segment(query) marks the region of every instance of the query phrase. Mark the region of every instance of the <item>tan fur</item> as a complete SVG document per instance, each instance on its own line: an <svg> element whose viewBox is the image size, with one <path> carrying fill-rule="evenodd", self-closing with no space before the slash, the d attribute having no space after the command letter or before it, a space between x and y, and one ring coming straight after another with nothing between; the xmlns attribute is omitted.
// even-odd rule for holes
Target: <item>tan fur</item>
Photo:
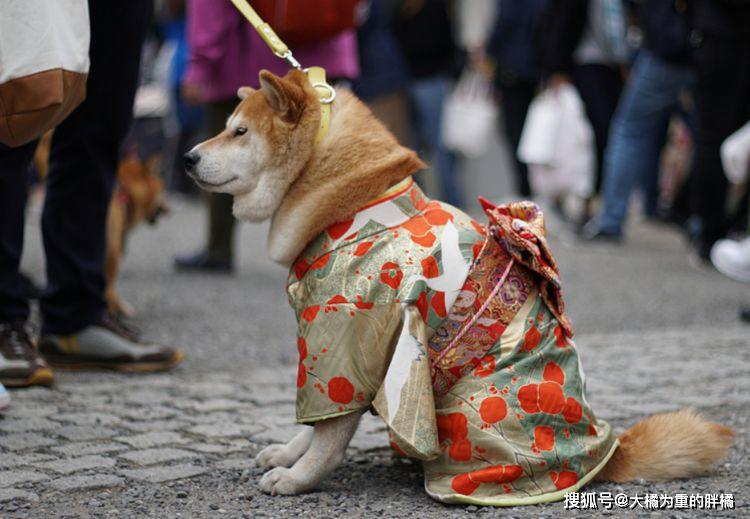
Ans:
<svg viewBox="0 0 750 519"><path fill-rule="evenodd" d="M152 222L159 214L168 210L164 197L164 185L159 173L160 156L151 156L144 164L138 157L125 157L119 164L117 174L118 184L110 201L107 224L107 237L105 267L105 298L109 312L130 317L135 313L133 307L119 296L116 289L116 282L127 236L133 228L148 221Z"/></svg>
<svg viewBox="0 0 750 519"><path fill-rule="evenodd" d="M350 218L358 209L393 185L425 166L416 153L399 145L391 133L372 115L367 107L348 91L340 90L332 111L330 131L293 184L273 218L269 241L272 259L284 264L290 264L309 241L330 225Z"/></svg>
<svg viewBox="0 0 750 519"><path fill-rule="evenodd" d="M51 147L52 136L55 130L48 130L40 139L37 145L32 161L34 167L38 175L40 181L42 182L46 180L49 166L49 159Z"/></svg>
<svg viewBox="0 0 750 519"><path fill-rule="evenodd" d="M734 432L730 428L705 420L701 415L690 409L684 409L676 412L654 415L638 423L619 436L620 446L605 467L597 476L596 480L619 482L625 482L641 479L652 481L658 481L699 476L711 472L720 461L726 458L728 449L733 443Z"/></svg>

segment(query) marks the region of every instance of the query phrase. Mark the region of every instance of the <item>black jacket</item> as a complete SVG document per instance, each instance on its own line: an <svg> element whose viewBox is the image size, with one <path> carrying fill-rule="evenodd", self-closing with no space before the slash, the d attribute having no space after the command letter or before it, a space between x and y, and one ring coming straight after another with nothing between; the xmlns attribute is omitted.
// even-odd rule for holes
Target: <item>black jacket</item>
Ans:
<svg viewBox="0 0 750 519"><path fill-rule="evenodd" d="M545 24L546 28L542 30L547 34L547 39L542 52L542 67L546 76L556 73L570 73L573 68L573 55L582 37L588 17L589 0L553 0L549 12L549 17Z"/></svg>
<svg viewBox="0 0 750 519"><path fill-rule="evenodd" d="M645 39L644 46L658 56L667 61L678 64L687 64L690 59L689 32L689 23L685 8L689 0L644 0L640 7L640 17Z"/></svg>
<svg viewBox="0 0 750 519"><path fill-rule="evenodd" d="M747 39L750 35L750 0L688 0L688 9L691 28L701 33L733 39Z"/></svg>
<svg viewBox="0 0 750 519"><path fill-rule="evenodd" d="M394 33L399 43L413 76L419 78L432 76L445 73L451 75L455 73L457 55L457 48L454 40L452 23L449 14L449 0L425 0L424 5L419 11L412 16L406 17L397 9L394 19Z"/></svg>

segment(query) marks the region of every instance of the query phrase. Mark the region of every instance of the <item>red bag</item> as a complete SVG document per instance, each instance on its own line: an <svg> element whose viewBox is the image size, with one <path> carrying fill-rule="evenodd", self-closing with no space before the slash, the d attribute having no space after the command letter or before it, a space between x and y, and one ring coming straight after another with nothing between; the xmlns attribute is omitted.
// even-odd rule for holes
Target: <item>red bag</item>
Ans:
<svg viewBox="0 0 750 519"><path fill-rule="evenodd" d="M361 0L251 0L251 4L261 18L269 24L283 41L291 47L298 45L313 44L330 38L345 30L356 28L356 9Z"/></svg>

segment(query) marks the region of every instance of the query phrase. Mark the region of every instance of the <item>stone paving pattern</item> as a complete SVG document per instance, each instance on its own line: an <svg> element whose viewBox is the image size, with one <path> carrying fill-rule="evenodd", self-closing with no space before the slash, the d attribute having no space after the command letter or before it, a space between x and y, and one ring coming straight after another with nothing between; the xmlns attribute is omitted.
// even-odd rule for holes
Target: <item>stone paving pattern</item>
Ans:
<svg viewBox="0 0 750 519"><path fill-rule="evenodd" d="M295 368L294 321L284 296L285 271L264 258L265 227L243 225L239 273L234 277L174 275L170 266L172 254L200 243L202 214L194 204L177 204L174 214L155 229L141 229L133 238L121 281L123 295L139 309L138 323L152 339L183 345L187 355L184 365L170 374L131 376L91 372L59 373L55 387L12 391L13 406L0 421L0 517L339 517L434 517L505 514L515 517L552 517L591 514L564 510L562 503L505 510L440 505L425 495L419 465L391 458L381 420L367 415L353 442L345 465L315 494L272 498L257 491L259 474L251 459L264 444L288 440L301 426L293 425ZM690 268L680 241L670 230L638 224L629 245L614 253L569 249L553 240L561 265L594 411L621 430L647 414L692 406L738 430L737 442L728 461L711 477L657 484L595 485L593 490L630 493L734 493L736 510L713 514L731 517L750 516L750 458L748 414L750 403L750 328L736 322L736 308L749 291L711 271ZM40 280L43 267L37 228L31 218L25 268ZM705 512L650 511L632 510L616 515L705 516Z"/></svg>

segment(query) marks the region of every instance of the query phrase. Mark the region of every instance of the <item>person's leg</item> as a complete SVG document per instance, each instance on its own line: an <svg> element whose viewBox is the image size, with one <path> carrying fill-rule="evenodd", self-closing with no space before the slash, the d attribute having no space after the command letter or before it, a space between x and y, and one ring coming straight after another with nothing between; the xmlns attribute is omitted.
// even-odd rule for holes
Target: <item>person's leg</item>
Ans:
<svg viewBox="0 0 750 519"><path fill-rule="evenodd" d="M607 144L611 120L616 109L622 87L621 79L619 70L608 65L578 65L574 72L575 83L585 106L586 113L593 130L595 141L597 163L596 178L596 193L600 190L603 177L603 168L604 154Z"/></svg>
<svg viewBox="0 0 750 519"><path fill-rule="evenodd" d="M441 184L442 200L459 207L463 204L463 191L458 181L456 167L456 155L444 147L441 134L444 97L448 94L448 80L441 76L413 81L409 87L410 95L416 115L416 124L420 139L426 144L433 159L433 166L437 173Z"/></svg>
<svg viewBox="0 0 750 519"><path fill-rule="evenodd" d="M621 234L633 189L646 172L656 177L660 152L665 136L670 116L677 104L679 91L689 86L691 75L689 68L671 65L644 50L638 57L631 73L630 80L624 91L611 127L608 146L605 153L603 189L603 207L597 219L601 231L612 234Z"/></svg>
<svg viewBox="0 0 750 519"><path fill-rule="evenodd" d="M29 312L27 298L27 289L19 270L23 243L25 207L27 198L29 166L36 147L36 141L17 148L10 148L0 145L0 387L4 384L10 387L52 383L54 375L33 348L25 327Z"/></svg>
<svg viewBox="0 0 750 519"><path fill-rule="evenodd" d="M132 118L132 108L139 72L141 45L151 16L152 0L139 0L126 3L90 1L91 39L90 51L91 69L87 84L87 99L57 129L53 138L42 227L47 263L48 286L40 300L45 332L61 334L74 333L100 320L106 309L104 298L104 267L107 214L119 156L119 147L129 128Z"/></svg>
<svg viewBox="0 0 750 519"><path fill-rule="evenodd" d="M408 97L405 91L398 90L377 97L372 99L367 100L367 104L375 117L386 126L387 129L392 132L400 144L406 146L410 146L410 129L409 106Z"/></svg>
<svg viewBox="0 0 750 519"><path fill-rule="evenodd" d="M721 144L729 135L746 122L744 118L750 92L750 53L742 43L733 39L705 34L698 48L694 49L693 55L697 78L695 94L697 121L692 198L694 210L701 222L701 232L696 246L698 255L704 260L708 260L712 244L725 235L727 228L726 201L728 182L724 174L719 153Z"/></svg>
<svg viewBox="0 0 750 519"><path fill-rule="evenodd" d="M532 194L528 178L528 170L526 165L517 158L517 151L529 107L535 93L536 84L520 81L510 85L503 84L500 88L501 96L503 130L510 145L515 164L516 182L516 188L520 196L529 198Z"/></svg>
<svg viewBox="0 0 750 519"><path fill-rule="evenodd" d="M207 250L209 258L214 261L221 262L232 263L232 246L235 223L235 221L232 211L234 196L221 193L211 193L209 197L209 233Z"/></svg>
<svg viewBox="0 0 750 519"><path fill-rule="evenodd" d="M25 210L28 190L28 178L29 166L35 150L36 141L17 148L10 148L0 144L0 323L26 322L29 310L24 287L19 271L24 235Z"/></svg>
<svg viewBox="0 0 750 519"><path fill-rule="evenodd" d="M46 200L42 220L43 239L47 258L48 285L40 302L44 323L39 350L54 367L98 367L127 371L153 371L172 367L182 359L181 353L170 348L140 343L134 333L106 313L104 269L107 213L118 162L120 145L130 126L133 102L138 77L142 42L152 15L152 0L136 0L125 3L90 0L91 41L90 48L91 67L87 85L87 99L56 130L52 145Z"/></svg>

